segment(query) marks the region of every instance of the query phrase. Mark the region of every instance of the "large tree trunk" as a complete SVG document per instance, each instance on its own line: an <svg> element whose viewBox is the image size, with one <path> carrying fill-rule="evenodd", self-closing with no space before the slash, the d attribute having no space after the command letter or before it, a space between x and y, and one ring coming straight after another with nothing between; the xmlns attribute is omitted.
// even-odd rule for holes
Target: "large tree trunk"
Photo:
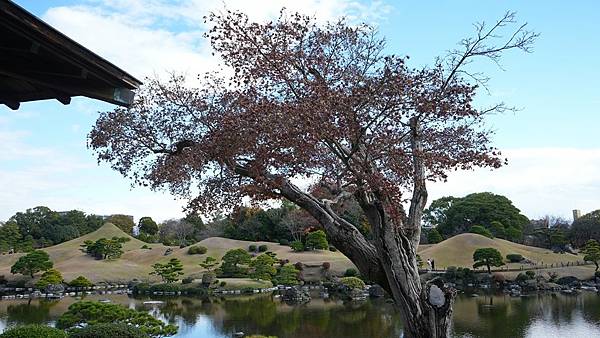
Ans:
<svg viewBox="0 0 600 338"><path fill-rule="evenodd" d="M452 314L452 306L455 294L455 290L445 287L443 281L437 278L426 283L421 283L416 258L416 253L420 231L416 230L407 230L402 225L403 220L390 217L379 200L371 204L362 204L374 231L375 243L379 258L384 268L392 295L399 309L404 322L404 332L406 337L424 338L429 337L441 338L449 336Z"/></svg>
<svg viewBox="0 0 600 338"><path fill-rule="evenodd" d="M323 225L332 243L356 265L363 276L380 285L390 293L399 309L403 320L405 337L424 338L439 338L448 337L451 323L452 305L455 295L454 290L446 288L441 280L435 279L423 285L420 280L416 258L416 252L420 231L405 232L392 219L380 204L361 201L361 205L373 227L375 240L369 241L351 224L336 215L326 201L321 201L302 191L287 181L279 187L281 194L309 212Z"/></svg>

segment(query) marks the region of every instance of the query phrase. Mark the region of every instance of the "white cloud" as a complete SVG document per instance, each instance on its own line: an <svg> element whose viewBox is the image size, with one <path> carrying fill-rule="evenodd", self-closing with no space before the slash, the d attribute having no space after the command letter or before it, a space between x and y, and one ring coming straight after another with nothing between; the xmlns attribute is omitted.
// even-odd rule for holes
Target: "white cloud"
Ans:
<svg viewBox="0 0 600 338"><path fill-rule="evenodd" d="M449 195L462 196L474 192L488 191L504 195L511 199L527 216L534 218L549 214L559 215L570 218L572 209L581 209L584 213L595 210L600 208L600 149L552 148L505 149L504 154L509 160L509 165L493 171L481 169L469 172L460 172L452 173L446 183L435 183L430 186L430 200Z"/></svg>
<svg viewBox="0 0 600 338"><path fill-rule="evenodd" d="M208 42L202 35L206 28L202 18L211 11L218 11L224 8L241 10L253 19L262 21L275 18L283 7L303 13L313 15L324 21L346 16L351 20L372 22L382 19L391 8L380 1L373 1L365 3L347 0L316 0L294 1L285 0L259 1L234 0L230 1L210 0L203 1L195 0L179 1L104 0L90 2L86 5L57 7L51 8L44 14L43 19L67 35L103 57L141 79L147 76L161 75L173 71L186 74L191 77L209 70L217 69L218 61L212 55Z"/></svg>

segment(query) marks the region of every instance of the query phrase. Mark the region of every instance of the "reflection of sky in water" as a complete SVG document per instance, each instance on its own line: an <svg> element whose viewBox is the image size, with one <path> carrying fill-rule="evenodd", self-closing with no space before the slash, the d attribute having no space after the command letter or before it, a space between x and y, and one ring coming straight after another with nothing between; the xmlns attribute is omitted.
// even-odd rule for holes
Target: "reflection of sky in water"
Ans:
<svg viewBox="0 0 600 338"><path fill-rule="evenodd" d="M526 338L563 338L568 337L572 338L585 337L600 337L600 327L589 322L584 319L580 311L578 310L573 312L573 317L568 321L561 321L557 323L552 321L549 315L543 316L546 318L539 318L534 320L528 327L526 333Z"/></svg>
<svg viewBox="0 0 600 338"><path fill-rule="evenodd" d="M228 338L232 336L226 335L219 332L212 324L210 317L202 315L197 317L196 323L192 326L186 326L183 320L179 319L177 322L179 329L178 333L172 337L177 338L205 337L210 338Z"/></svg>

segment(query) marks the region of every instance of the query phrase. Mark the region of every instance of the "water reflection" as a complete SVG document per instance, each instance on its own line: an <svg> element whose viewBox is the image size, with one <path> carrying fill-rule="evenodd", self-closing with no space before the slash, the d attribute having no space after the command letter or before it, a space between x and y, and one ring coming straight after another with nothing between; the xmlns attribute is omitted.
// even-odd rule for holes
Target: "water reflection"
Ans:
<svg viewBox="0 0 600 338"><path fill-rule="evenodd" d="M537 338L558 337L581 337L580 332L587 332L585 336L600 336L600 298L597 294L586 292L578 296L566 296L558 294L551 295L547 294L524 297L511 297L507 295L489 295L473 298L462 296L456 301L453 332L455 337L533 337Z"/></svg>
<svg viewBox="0 0 600 338"><path fill-rule="evenodd" d="M398 315L391 305L382 300L371 300L359 303L345 303L339 300L329 300L315 299L307 304L291 306L283 303L269 295L228 298L199 299L195 298L164 298L161 305L142 304L145 299L134 299L124 295L109 296L113 302L149 312L159 318L179 326L178 338L202 337L209 338L229 338L235 331L250 334L274 335L280 338L345 338L358 337L397 338L402 335L402 329ZM559 337L585 337L600 336L600 297L593 293L585 292L578 296L550 295L538 295L527 297L511 297L503 295L487 295L474 298L462 295L456 300L453 330L453 336L458 338L477 337L521 337L536 338ZM66 298L60 301L28 300L0 301L0 328L27 323L39 323L52 324L76 299ZM108 297L102 296L88 296L91 300Z"/></svg>

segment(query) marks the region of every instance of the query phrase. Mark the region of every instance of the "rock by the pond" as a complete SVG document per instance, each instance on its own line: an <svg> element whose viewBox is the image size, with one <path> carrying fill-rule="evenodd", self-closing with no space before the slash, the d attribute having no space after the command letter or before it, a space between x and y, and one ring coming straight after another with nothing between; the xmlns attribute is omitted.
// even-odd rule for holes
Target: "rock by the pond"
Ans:
<svg viewBox="0 0 600 338"><path fill-rule="evenodd" d="M445 303L445 296L442 290L436 285L431 285L430 289L429 290L429 303L434 306L438 307L442 307Z"/></svg>
<svg viewBox="0 0 600 338"><path fill-rule="evenodd" d="M49 284L44 289L46 293L55 293L53 294L61 293L65 291L65 288L63 284Z"/></svg>
<svg viewBox="0 0 600 338"><path fill-rule="evenodd" d="M562 286L556 283L548 282L541 282L543 283L539 283L538 286L541 290L552 291L560 291L562 288Z"/></svg>
<svg viewBox="0 0 600 338"><path fill-rule="evenodd" d="M287 302L300 303L310 302L311 298L307 290L304 290L298 287L293 287L284 291L283 290L282 299Z"/></svg>
<svg viewBox="0 0 600 338"><path fill-rule="evenodd" d="M361 289L354 288L348 292L348 297L352 300L365 300L366 298L364 291Z"/></svg>
<svg viewBox="0 0 600 338"><path fill-rule="evenodd" d="M384 297L385 295L384 289L381 286L377 285L372 285L369 289L369 296L372 297Z"/></svg>

